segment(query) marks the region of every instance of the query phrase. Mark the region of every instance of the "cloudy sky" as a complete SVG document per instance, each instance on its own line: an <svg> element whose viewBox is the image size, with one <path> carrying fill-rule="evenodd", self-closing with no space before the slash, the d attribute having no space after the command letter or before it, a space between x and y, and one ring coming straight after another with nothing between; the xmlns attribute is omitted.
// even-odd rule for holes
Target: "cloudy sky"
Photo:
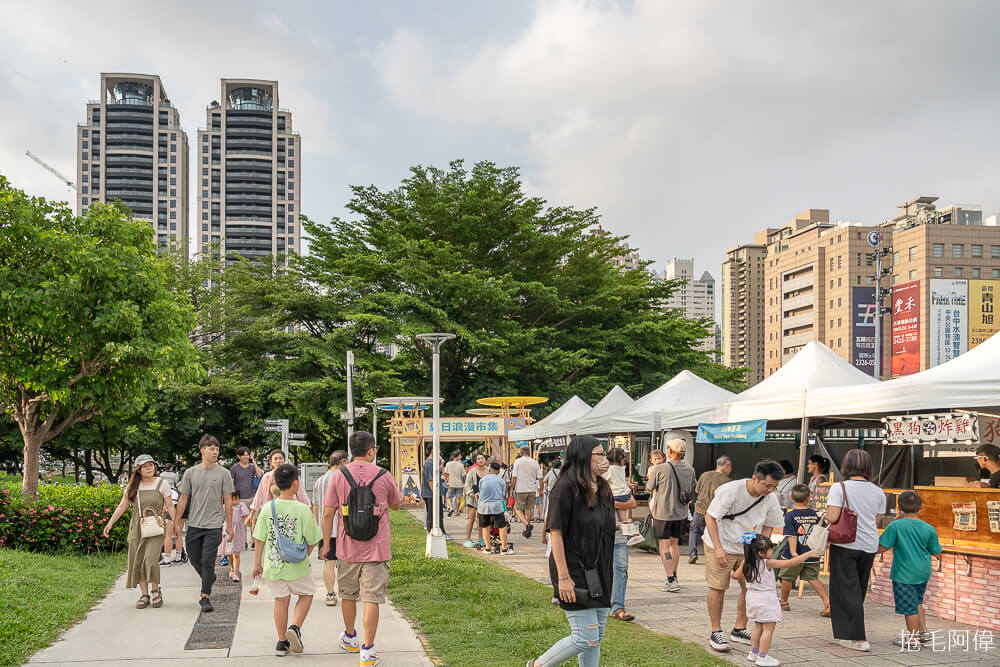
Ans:
<svg viewBox="0 0 1000 667"><path fill-rule="evenodd" d="M691 257L717 277L724 252L765 226L778 226L805 208L830 208L832 218L877 222L892 216L897 203L922 194L940 195L942 202L982 206L987 215L1000 208L1000 156L994 144L1000 111L1000 5L992 2L813 2L694 1L578 2L478 1L276 2L80 2L0 0L4 18L0 23L0 172L30 192L65 200L67 188L23 155L29 149L72 178L75 173L75 124L84 121L86 100L99 97L99 72L159 73L195 149L196 129L205 125L205 106L220 95L220 77L277 79L281 106L291 109L303 141L302 174L303 211L315 220L342 214L350 184L394 185L414 163L444 166L453 158L520 166L527 188L555 204L598 208L607 229L628 236L646 260Z"/></svg>

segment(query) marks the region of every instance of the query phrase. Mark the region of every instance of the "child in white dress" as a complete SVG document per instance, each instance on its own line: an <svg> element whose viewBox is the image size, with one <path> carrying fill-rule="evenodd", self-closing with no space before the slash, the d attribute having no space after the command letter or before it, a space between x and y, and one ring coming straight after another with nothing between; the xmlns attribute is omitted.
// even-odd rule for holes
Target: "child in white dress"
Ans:
<svg viewBox="0 0 1000 667"><path fill-rule="evenodd" d="M628 483L626 465L628 461L628 455L622 448L614 447L608 453L609 469L601 476L609 482L613 498L617 502L628 503L633 497L631 488ZM623 509L617 509L618 522L623 524L632 523L631 510ZM637 534L627 539L627 544L631 546L643 542L645 538Z"/></svg>
<svg viewBox="0 0 1000 667"><path fill-rule="evenodd" d="M749 661L763 667L776 667L781 663L772 656L768 655L776 624L783 618L776 588L775 568L790 567L803 562L809 558L822 555L810 550L791 559L775 559L770 557L773 547L768 537L748 531L741 536L740 541L744 546L745 561L743 567L743 573L747 583L746 608L747 617L754 622L751 634L751 650L747 657Z"/></svg>

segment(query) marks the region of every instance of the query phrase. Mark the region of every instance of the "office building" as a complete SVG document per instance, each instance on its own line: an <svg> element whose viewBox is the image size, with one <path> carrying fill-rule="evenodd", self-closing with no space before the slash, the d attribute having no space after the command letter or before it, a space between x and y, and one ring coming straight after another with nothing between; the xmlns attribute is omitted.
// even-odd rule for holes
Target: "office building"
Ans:
<svg viewBox="0 0 1000 667"><path fill-rule="evenodd" d="M709 351L718 349L718 340L715 323L715 280L708 271L704 271L698 279L694 279L694 259L676 259L667 260L663 276L664 280L677 281L676 287L664 304L667 308L681 310L687 318L696 320L709 319L712 323L709 328L710 334L701 344L700 349Z"/></svg>
<svg viewBox="0 0 1000 667"><path fill-rule="evenodd" d="M158 246L162 250L173 244L186 250L189 232L188 219L188 139L181 127L177 109L172 106L159 77L155 75L101 73L100 98L87 103L86 122L78 124L77 212L83 215L94 202L120 200L136 218L149 220L155 232Z"/></svg>
<svg viewBox="0 0 1000 667"><path fill-rule="evenodd" d="M765 292L764 266L767 254L766 245L767 234L775 230L768 229L757 235L753 243L734 247L728 250L722 266L720 289L721 311L721 341L722 363L728 367L749 369L745 380L750 387L764 379L764 314Z"/></svg>
<svg viewBox="0 0 1000 667"><path fill-rule="evenodd" d="M272 255L282 257L286 263L289 253L299 253L301 234L297 219L301 211L301 137L292 130L292 113L279 107L278 82L246 79L222 79L221 84L221 102L214 101L208 106L206 128L199 130L195 181L198 193L195 220L196 249L204 255L217 251L230 262L242 257L256 263Z"/></svg>

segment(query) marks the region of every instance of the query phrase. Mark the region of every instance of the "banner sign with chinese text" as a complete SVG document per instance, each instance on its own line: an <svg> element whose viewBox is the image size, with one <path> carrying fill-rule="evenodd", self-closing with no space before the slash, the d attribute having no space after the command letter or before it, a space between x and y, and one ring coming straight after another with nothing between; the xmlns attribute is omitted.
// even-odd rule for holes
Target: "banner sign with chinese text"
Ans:
<svg viewBox="0 0 1000 667"><path fill-rule="evenodd" d="M920 371L920 280L892 287L891 356L891 372L893 376L913 374Z"/></svg>
<svg viewBox="0 0 1000 667"><path fill-rule="evenodd" d="M852 353L853 366L870 375L874 375L875 308L875 298L874 287L852 286L851 291L852 325L853 355Z"/></svg>
<svg viewBox="0 0 1000 667"><path fill-rule="evenodd" d="M696 442L712 444L735 442L764 442L766 432L767 420L761 419L742 422L719 424L711 424L703 423L698 426Z"/></svg>
<svg viewBox="0 0 1000 667"><path fill-rule="evenodd" d="M969 349L974 348L1000 330L1000 323L995 316L995 300L1000 290L1000 281L988 280L970 280L969 285L969 328L968 345Z"/></svg>
<svg viewBox="0 0 1000 667"><path fill-rule="evenodd" d="M505 422L502 418L448 417L440 417L441 428L440 439L445 440L482 439L487 436L498 437L506 435ZM425 417L422 425L424 438L429 439L434 435L434 419Z"/></svg>
<svg viewBox="0 0 1000 667"><path fill-rule="evenodd" d="M979 417L973 413L944 413L935 415L919 416L903 416L887 417L886 423L887 439L891 445L945 443L949 440L964 444L966 441L979 442Z"/></svg>
<svg viewBox="0 0 1000 667"><path fill-rule="evenodd" d="M966 280L930 279L929 284L930 299L929 318L929 354L928 367L937 366L954 358L968 350L968 284Z"/></svg>

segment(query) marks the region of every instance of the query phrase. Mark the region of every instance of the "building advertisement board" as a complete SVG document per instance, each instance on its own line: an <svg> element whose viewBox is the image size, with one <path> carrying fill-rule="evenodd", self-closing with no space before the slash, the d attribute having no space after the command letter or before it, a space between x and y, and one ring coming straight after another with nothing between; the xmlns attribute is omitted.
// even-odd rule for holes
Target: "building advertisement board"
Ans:
<svg viewBox="0 0 1000 667"><path fill-rule="evenodd" d="M892 287L891 354L891 372L893 376L913 374L920 371L920 280Z"/></svg>
<svg viewBox="0 0 1000 667"><path fill-rule="evenodd" d="M1000 323L995 316L995 300L1000 288L1000 281L990 280L969 280L969 326L968 349L974 348L1000 330Z"/></svg>
<svg viewBox="0 0 1000 667"><path fill-rule="evenodd" d="M929 322L928 333L930 337L928 368L947 362L968 350L968 282L964 280L940 279L930 279L929 284L930 295Z"/></svg>
<svg viewBox="0 0 1000 667"><path fill-rule="evenodd" d="M853 286L851 290L852 316L852 336L853 344L852 361L854 366L860 370L870 375L874 375L875 310L874 287Z"/></svg>

